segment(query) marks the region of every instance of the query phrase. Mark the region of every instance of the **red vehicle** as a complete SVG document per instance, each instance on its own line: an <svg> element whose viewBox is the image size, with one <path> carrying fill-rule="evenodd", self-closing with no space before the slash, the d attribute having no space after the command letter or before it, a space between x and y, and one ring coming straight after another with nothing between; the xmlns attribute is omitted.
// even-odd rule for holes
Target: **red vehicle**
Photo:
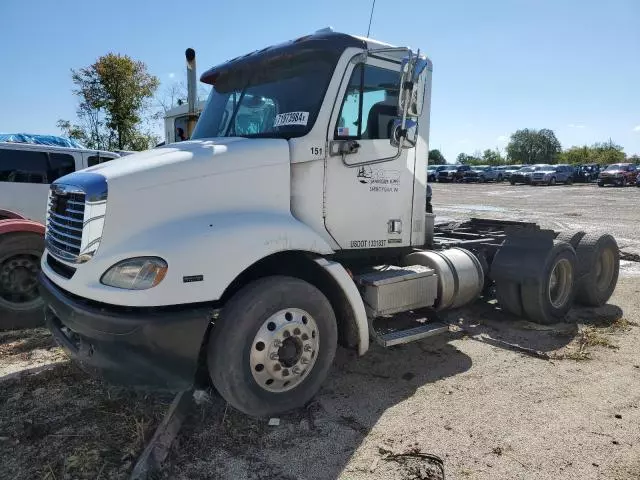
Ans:
<svg viewBox="0 0 640 480"><path fill-rule="evenodd" d="M610 165L603 171L599 175L598 182L598 186L602 187L608 184L612 184L621 187L633 184L637 184L638 173L639 173L637 166L631 163L620 163Z"/></svg>
<svg viewBox="0 0 640 480"><path fill-rule="evenodd" d="M44 248L44 225L27 219L16 213L6 210L0 210L0 330L21 327L29 327L38 325L42 323L42 314L43 302L37 290L37 274L40 268L39 264L41 255Z"/></svg>

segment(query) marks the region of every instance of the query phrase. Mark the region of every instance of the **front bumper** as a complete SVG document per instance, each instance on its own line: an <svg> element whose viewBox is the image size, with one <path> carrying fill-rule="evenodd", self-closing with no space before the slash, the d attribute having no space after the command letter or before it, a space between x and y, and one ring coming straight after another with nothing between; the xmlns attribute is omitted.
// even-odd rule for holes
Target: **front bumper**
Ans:
<svg viewBox="0 0 640 480"><path fill-rule="evenodd" d="M612 177L606 176L608 177L602 177L598 179L598 183L607 184L612 184L619 185L623 183L623 178L625 177L618 177L610 176Z"/></svg>
<svg viewBox="0 0 640 480"><path fill-rule="evenodd" d="M129 309L98 304L74 296L56 286L41 272L40 277L40 292L45 304L45 322L56 340L80 366L94 376L99 376L112 383L133 386L142 386L168 390L181 390L194 385L201 350L207 329L211 319L211 310L207 308L195 308L191 306L159 310L145 309Z"/></svg>

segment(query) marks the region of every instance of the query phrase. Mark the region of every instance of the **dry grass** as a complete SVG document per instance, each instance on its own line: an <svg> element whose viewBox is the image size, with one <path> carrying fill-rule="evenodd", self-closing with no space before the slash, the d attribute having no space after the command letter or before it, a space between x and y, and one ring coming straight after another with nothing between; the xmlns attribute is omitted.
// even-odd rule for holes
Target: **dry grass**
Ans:
<svg viewBox="0 0 640 480"><path fill-rule="evenodd" d="M607 329L608 332L611 333L625 332L629 330L633 327L637 327L640 326L638 323L627 319L625 317L621 317L612 323Z"/></svg>
<svg viewBox="0 0 640 480"><path fill-rule="evenodd" d="M116 388L91 378L72 363L64 362L38 374L4 380L0 393L0 461L2 478L35 478L52 480L69 479L110 479L127 478L133 464L165 413L172 398L166 395L153 395ZM47 348L51 343L51 338L39 330L25 330L20 332L6 333L0 338L0 348L13 354L1 357L4 364L31 352L27 348Z"/></svg>
<svg viewBox="0 0 640 480"><path fill-rule="evenodd" d="M598 329L594 327L585 327L580 330L578 335L572 345L568 346L566 351L551 356L552 359L582 361L592 359L591 347L603 347L615 350L619 349L618 345L613 342L608 334L628 330L633 323L620 319L615 322L605 329Z"/></svg>

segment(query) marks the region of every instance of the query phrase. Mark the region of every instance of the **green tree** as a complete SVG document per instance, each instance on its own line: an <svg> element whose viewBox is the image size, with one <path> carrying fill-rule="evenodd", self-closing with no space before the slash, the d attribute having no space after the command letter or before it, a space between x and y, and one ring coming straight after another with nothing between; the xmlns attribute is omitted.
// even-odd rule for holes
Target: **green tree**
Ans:
<svg viewBox="0 0 640 480"><path fill-rule="evenodd" d="M464 153L460 153L456 159L457 163L463 165L480 165L484 163L482 158L478 154L474 155L469 155Z"/></svg>
<svg viewBox="0 0 640 480"><path fill-rule="evenodd" d="M429 151L428 158L428 163L431 165L443 165L447 163L445 158L442 154L438 149L434 149Z"/></svg>
<svg viewBox="0 0 640 480"><path fill-rule="evenodd" d="M496 148L496 150L486 149L482 155L482 162L487 165L491 165L495 166L504 164L505 163L504 159L501 154Z"/></svg>
<svg viewBox="0 0 640 480"><path fill-rule="evenodd" d="M536 129L521 129L512 134L507 149L508 158L511 162L525 164L545 163L550 164L557 163L559 155L561 151L561 145L552 130L548 129L534 130Z"/></svg>
<svg viewBox="0 0 640 480"><path fill-rule="evenodd" d="M625 162L625 156L622 146L615 144L611 139L606 142L602 142L596 143L591 146L574 146L567 150L563 151L560 155L560 162L572 164L586 164L591 163L606 164Z"/></svg>
<svg viewBox="0 0 640 480"><path fill-rule="evenodd" d="M596 163L605 164L621 163L625 161L626 157L623 150L623 147L614 143L610 138L607 142L595 143L592 148L595 150Z"/></svg>
<svg viewBox="0 0 640 480"><path fill-rule="evenodd" d="M159 83L158 78L150 74L143 62L133 60L130 56L108 53L89 66L78 70L72 70L72 80L75 86L74 93L80 98L77 113L79 124L73 124L65 120L58 121L58 125L64 133L76 138L81 137L90 148L144 150L158 140L150 131L150 127L145 128L145 123L158 117L151 112L151 102Z"/></svg>

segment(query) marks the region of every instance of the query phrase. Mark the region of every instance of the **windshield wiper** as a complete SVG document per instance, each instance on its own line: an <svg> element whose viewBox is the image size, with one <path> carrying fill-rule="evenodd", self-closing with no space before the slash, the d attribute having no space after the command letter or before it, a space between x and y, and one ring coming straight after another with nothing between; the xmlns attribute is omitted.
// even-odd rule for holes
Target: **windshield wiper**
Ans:
<svg viewBox="0 0 640 480"><path fill-rule="evenodd" d="M235 129L235 118L238 111L240 107L246 91L249 85L248 83L243 89L240 94L237 104L235 106L230 119L229 124L225 133L224 137L229 137L231 132L232 126L234 135L236 134Z"/></svg>

